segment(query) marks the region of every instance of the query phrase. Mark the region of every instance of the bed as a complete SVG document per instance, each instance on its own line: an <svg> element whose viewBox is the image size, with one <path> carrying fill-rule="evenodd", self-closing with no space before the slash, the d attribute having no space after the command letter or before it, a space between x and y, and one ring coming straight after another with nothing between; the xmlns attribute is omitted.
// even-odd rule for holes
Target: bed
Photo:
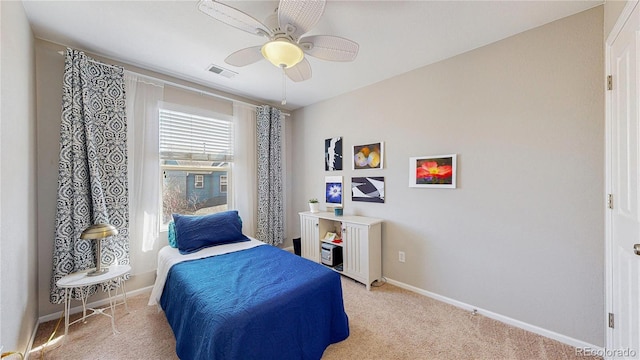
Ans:
<svg viewBox="0 0 640 360"><path fill-rule="evenodd" d="M348 318L344 310L340 275L323 266L249 237L244 241L207 247L191 253L181 254L180 249L167 246L159 251L157 278L149 301L150 305L158 303L164 312L176 338L176 354L183 359L320 359L327 346L345 339L349 336Z"/></svg>

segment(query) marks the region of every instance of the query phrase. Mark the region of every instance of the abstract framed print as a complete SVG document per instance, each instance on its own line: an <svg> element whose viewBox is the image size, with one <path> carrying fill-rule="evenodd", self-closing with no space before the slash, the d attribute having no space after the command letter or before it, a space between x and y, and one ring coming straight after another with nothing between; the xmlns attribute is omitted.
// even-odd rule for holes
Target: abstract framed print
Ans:
<svg viewBox="0 0 640 360"><path fill-rule="evenodd" d="M384 177L353 177L351 181L352 201L367 202L380 203L384 203L385 194L384 191Z"/></svg>
<svg viewBox="0 0 640 360"><path fill-rule="evenodd" d="M414 157L409 158L409 187L428 188L456 188L456 178L457 154L451 154L449 155L426 156Z"/></svg>
<svg viewBox="0 0 640 360"><path fill-rule="evenodd" d="M362 169L383 169L384 149L384 143L382 142L353 146L352 160L353 170Z"/></svg>
<svg viewBox="0 0 640 360"><path fill-rule="evenodd" d="M325 139L325 171L332 171L343 170L343 152L342 137L333 137L335 138Z"/></svg>

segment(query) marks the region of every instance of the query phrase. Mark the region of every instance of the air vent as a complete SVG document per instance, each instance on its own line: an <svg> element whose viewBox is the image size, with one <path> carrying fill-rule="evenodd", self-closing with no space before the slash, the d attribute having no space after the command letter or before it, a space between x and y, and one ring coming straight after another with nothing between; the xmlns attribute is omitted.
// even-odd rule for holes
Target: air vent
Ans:
<svg viewBox="0 0 640 360"><path fill-rule="evenodd" d="M227 69L225 69L219 66L213 64L208 67L208 71L223 76L227 78L232 78L236 75L239 74L235 72Z"/></svg>

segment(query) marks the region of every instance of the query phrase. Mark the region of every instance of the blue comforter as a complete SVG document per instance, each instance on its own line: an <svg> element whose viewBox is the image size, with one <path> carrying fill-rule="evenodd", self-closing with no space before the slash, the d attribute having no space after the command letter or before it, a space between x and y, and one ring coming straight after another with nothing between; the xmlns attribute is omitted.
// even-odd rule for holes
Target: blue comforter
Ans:
<svg viewBox="0 0 640 360"><path fill-rule="evenodd" d="M182 359L244 359L320 359L327 346L346 339L349 334L347 315L344 310L340 275L321 265L268 245L263 245L249 249L202 259L183 262L173 266L169 272L160 302L176 338L176 353Z"/></svg>

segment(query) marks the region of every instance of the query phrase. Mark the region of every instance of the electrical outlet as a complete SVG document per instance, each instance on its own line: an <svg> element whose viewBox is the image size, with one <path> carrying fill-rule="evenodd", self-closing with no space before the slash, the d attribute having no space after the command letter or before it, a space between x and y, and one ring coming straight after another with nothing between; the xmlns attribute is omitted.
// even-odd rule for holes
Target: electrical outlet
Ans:
<svg viewBox="0 0 640 360"><path fill-rule="evenodd" d="M399 251L399 255L398 259L400 263L401 262L404 263L405 261L405 252L403 251Z"/></svg>

